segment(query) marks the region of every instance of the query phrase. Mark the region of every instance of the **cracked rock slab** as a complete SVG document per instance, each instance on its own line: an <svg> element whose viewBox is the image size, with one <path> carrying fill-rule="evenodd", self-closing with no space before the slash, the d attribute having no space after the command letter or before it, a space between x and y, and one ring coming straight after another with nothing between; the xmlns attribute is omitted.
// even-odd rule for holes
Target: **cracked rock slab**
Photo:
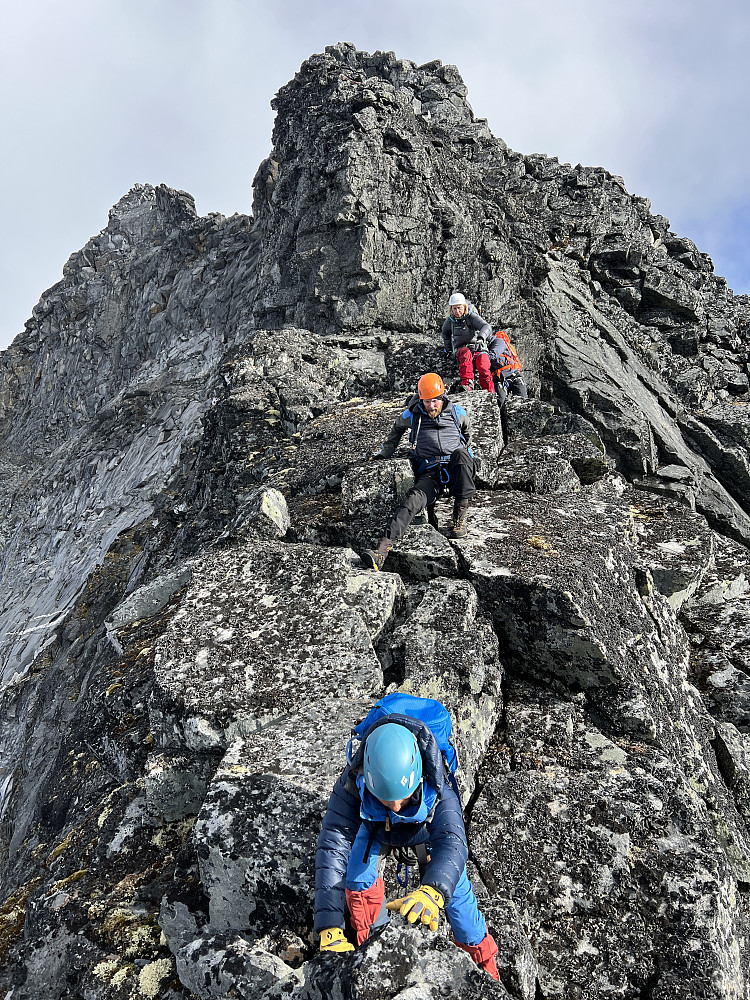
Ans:
<svg viewBox="0 0 750 1000"><path fill-rule="evenodd" d="M510 995L501 983L496 982L476 966L468 955L439 933L434 935L425 929L411 927L399 917L394 917L381 933L374 935L362 946L352 953L341 955L317 955L305 968L305 984L290 995L277 986L263 995L263 1000L280 1000L288 996L290 1000L329 1000L334 997L355 997L359 1000L479 1000L509 1000Z"/></svg>
<svg viewBox="0 0 750 1000"><path fill-rule="evenodd" d="M468 800L475 786L477 768L494 732L502 707L502 668L498 655L498 642L490 622L479 614L477 595L471 584L464 580L434 579L427 585L423 599L409 618L395 631L391 639L396 657L403 665L404 680L401 686L403 691L442 702L451 714L454 740L459 759L458 781L464 801Z"/></svg>
<svg viewBox="0 0 750 1000"><path fill-rule="evenodd" d="M631 496L631 511L638 536L640 564L649 569L655 586L668 600L675 612L697 591L706 572L714 560L714 534L709 528L704 518L685 509L653 498L647 499L635 492Z"/></svg>
<svg viewBox="0 0 750 1000"><path fill-rule="evenodd" d="M193 564L193 580L180 608L156 646L156 685L150 706L152 729L163 746L174 744L196 750L220 748L230 741L304 705L325 698L379 691L383 676L372 643L391 615L403 588L397 575L364 572L351 549L324 549L313 545L268 542L214 552Z"/></svg>
<svg viewBox="0 0 750 1000"><path fill-rule="evenodd" d="M388 568L416 580L429 580L438 577L456 577L459 571L458 557L455 549L441 532L436 530L427 524L413 524L399 542L395 544L388 557Z"/></svg>
<svg viewBox="0 0 750 1000"><path fill-rule="evenodd" d="M239 934L220 935L205 934L198 937L181 949L176 958L177 969L181 983L202 1000L230 995L245 1000L254 1000L270 988L279 984L289 991L300 985L301 975L276 956L254 945Z"/></svg>
<svg viewBox="0 0 750 1000"><path fill-rule="evenodd" d="M658 997L714 998L744 995L744 977L736 944L740 918L735 883L723 849L702 802L683 773L653 747L624 737L613 738L595 727L577 707L516 684L509 693L507 740L514 760L512 769L489 766L468 832L473 854L494 899L510 899L518 909L538 963L539 986L546 997L610 996L624 1000L648 988ZM696 943L690 949L679 944L684 934Z"/></svg>

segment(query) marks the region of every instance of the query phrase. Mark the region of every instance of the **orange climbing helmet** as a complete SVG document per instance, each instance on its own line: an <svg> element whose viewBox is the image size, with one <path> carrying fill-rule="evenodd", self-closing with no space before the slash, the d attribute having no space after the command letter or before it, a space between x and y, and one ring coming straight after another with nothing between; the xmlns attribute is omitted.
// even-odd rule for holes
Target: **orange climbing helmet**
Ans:
<svg viewBox="0 0 750 1000"><path fill-rule="evenodd" d="M417 387L418 395L421 400L428 400L438 398L444 394L445 388L443 381L440 376L434 373L427 373L420 378Z"/></svg>

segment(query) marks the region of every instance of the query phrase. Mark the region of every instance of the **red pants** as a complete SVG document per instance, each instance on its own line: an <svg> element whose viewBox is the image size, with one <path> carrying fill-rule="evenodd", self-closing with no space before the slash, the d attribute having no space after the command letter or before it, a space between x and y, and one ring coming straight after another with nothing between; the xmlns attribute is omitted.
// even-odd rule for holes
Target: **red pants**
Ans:
<svg viewBox="0 0 750 1000"><path fill-rule="evenodd" d="M345 894L352 925L357 935L357 946L361 945L369 935L371 926L378 916L384 904L385 888L383 878L379 876L372 886L365 890L354 890L346 889Z"/></svg>
<svg viewBox="0 0 750 1000"><path fill-rule="evenodd" d="M490 370L490 364L489 355L482 351L472 352L470 347L460 347L457 352L456 356L458 363L461 382L464 386L471 382L473 388L474 372L474 367L476 367L478 378L481 388L493 393L495 392L494 382Z"/></svg>
<svg viewBox="0 0 750 1000"><path fill-rule="evenodd" d="M499 975L496 964L495 956L498 951L498 947L488 930L485 937L479 945L471 946L456 942L458 947L468 952L476 964L490 975L494 980L499 981Z"/></svg>

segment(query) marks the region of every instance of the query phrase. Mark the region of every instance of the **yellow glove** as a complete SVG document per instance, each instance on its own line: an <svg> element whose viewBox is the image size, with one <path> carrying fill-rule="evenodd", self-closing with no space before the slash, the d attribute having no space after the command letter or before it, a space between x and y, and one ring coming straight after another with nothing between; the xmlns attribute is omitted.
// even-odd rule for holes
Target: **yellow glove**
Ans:
<svg viewBox="0 0 750 1000"><path fill-rule="evenodd" d="M354 950L354 946L346 939L341 928L335 927L336 928L326 929L320 932L320 952L336 952L340 953Z"/></svg>
<svg viewBox="0 0 750 1000"><path fill-rule="evenodd" d="M433 931L438 930L439 913L444 904L444 900L441 894L431 886L421 886L405 897L394 900L386 904L388 910L399 910L402 916L406 916L409 923L413 923L419 920Z"/></svg>

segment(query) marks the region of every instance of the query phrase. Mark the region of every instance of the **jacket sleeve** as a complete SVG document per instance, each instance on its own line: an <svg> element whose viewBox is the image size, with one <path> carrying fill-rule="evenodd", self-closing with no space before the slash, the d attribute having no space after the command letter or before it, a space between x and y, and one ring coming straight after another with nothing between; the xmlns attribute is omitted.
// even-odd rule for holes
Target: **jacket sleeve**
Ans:
<svg viewBox="0 0 750 1000"><path fill-rule="evenodd" d="M493 338L493 332L491 326L478 314L471 314L469 321L472 326L477 332L479 339L483 340L485 345L489 346Z"/></svg>
<svg viewBox="0 0 750 1000"><path fill-rule="evenodd" d="M386 458L390 458L394 453L405 431L411 427L410 413L408 417L404 415L409 413L408 409L396 419L381 449L381 455Z"/></svg>
<svg viewBox="0 0 750 1000"><path fill-rule="evenodd" d="M452 343L452 325L449 318L443 322L441 333L442 333L444 348L448 353L452 353L453 348Z"/></svg>
<svg viewBox="0 0 750 1000"><path fill-rule="evenodd" d="M346 789L349 770L347 766L338 780L331 794L317 843L315 874L315 912L314 927L316 931L337 927L344 928L346 870L353 843L361 823L359 797Z"/></svg>
<svg viewBox="0 0 750 1000"><path fill-rule="evenodd" d="M468 849L461 805L459 799L450 783L446 782L432 820L429 826L430 860L423 875L422 884L428 885L438 890L448 904L464 869L468 856Z"/></svg>
<svg viewBox="0 0 750 1000"><path fill-rule="evenodd" d="M471 423L468 416L465 411L460 417L459 422L459 426L462 434L466 442L467 446L469 446L471 442L471 433L472 435Z"/></svg>

